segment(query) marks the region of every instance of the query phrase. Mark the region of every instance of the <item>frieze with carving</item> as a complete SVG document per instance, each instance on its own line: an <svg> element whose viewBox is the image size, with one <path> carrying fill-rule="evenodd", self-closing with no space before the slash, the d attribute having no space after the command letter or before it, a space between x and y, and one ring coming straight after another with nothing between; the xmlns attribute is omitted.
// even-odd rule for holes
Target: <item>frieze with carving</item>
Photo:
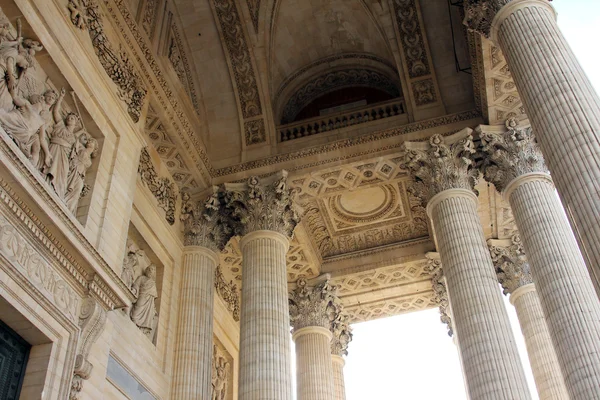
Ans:
<svg viewBox="0 0 600 400"><path fill-rule="evenodd" d="M175 210L177 197L176 185L168 178L159 176L153 164L149 153L147 147L144 147L141 151L138 172L142 181L146 184L153 195L154 195L158 202L159 207L165 211L167 222L172 226L175 222Z"/></svg>
<svg viewBox="0 0 600 400"><path fill-rule="evenodd" d="M147 92L139 76L125 51L121 49L119 51L115 50L105 33L100 8L95 0L69 0L67 9L72 22L77 28L88 31L90 38L98 60L108 75L118 88L118 96L126 103L128 112L134 123L139 121L144 100Z"/></svg>
<svg viewBox="0 0 600 400"><path fill-rule="evenodd" d="M154 30L158 8L159 0L145 0L142 22L143 28L149 37L151 37L154 31Z"/></svg>
<svg viewBox="0 0 600 400"><path fill-rule="evenodd" d="M228 352L222 346L217 343L215 343L213 347L212 374L212 393L211 400L228 400L232 398L231 388L233 376L233 366L232 359Z"/></svg>

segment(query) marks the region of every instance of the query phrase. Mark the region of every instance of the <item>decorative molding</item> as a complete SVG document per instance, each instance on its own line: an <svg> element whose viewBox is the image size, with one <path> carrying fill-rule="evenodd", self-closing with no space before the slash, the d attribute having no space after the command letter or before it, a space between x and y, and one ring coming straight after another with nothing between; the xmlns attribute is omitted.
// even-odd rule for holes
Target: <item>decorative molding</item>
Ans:
<svg viewBox="0 0 600 400"><path fill-rule="evenodd" d="M261 116L263 112L260 96L260 91L255 73L251 53L245 38L244 30L235 0L212 0L222 33L222 39L230 65L231 72L243 119L246 145L261 143L266 141L266 134L264 134L264 120L262 124L263 133L260 133L260 124L253 120L250 124L247 120ZM256 3L257 9L259 5L258 0L250 0Z"/></svg>
<svg viewBox="0 0 600 400"><path fill-rule="evenodd" d="M199 188L197 176L197 172L189 167L180 149L171 137L157 112L150 106L147 113L145 127L145 131L153 146L181 191L196 192Z"/></svg>
<svg viewBox="0 0 600 400"><path fill-rule="evenodd" d="M6 218L11 220L11 226L20 226L27 230L28 236L46 252L49 258L58 263L59 268L71 277L71 281L75 283L80 287L82 292L91 292L103 305L108 310L124 307L124 305L112 288L99 276L94 272L88 270L81 265L69 254L61 240L57 239L50 231L28 207L23 201L18 198L8 183L0 178L0 199L4 209L8 211ZM103 270L125 293L130 293L116 274L103 258L65 214L61 216L66 219L66 224L84 247L100 265ZM45 204L56 207L49 197ZM47 195L43 188L38 188L41 193Z"/></svg>
<svg viewBox="0 0 600 400"><path fill-rule="evenodd" d="M254 144L258 144L266 141L266 132L264 120L262 118L244 122L244 134L246 146L249 146Z"/></svg>
<svg viewBox="0 0 600 400"><path fill-rule="evenodd" d="M414 99L417 106L422 106L437 102L437 97L435 87L435 85L432 78L422 80L413 82L412 86Z"/></svg>
<svg viewBox="0 0 600 400"><path fill-rule="evenodd" d="M401 91L396 83L386 75L376 71L363 68L349 68L331 72L318 76L306 83L301 87L288 99L283 111L281 120L282 124L292 122L300 111L312 101L319 97L332 91L343 88L355 86L372 87L383 91L395 98L401 97Z"/></svg>
<svg viewBox="0 0 600 400"><path fill-rule="evenodd" d="M80 331L77 355L76 357L69 400L77 400L83 387L83 381L90 378L93 367L88 358L91 348L101 334L104 329L107 317L106 311L92 296L88 296L82 299L81 309L79 317L79 323Z"/></svg>
<svg viewBox="0 0 600 400"><path fill-rule="evenodd" d="M266 178L250 177L246 183L239 183L225 184L225 205L230 211L229 222L233 229L234 234L244 236L248 233L261 230L267 230L281 233L289 238L300 219L299 209L294 203L293 199L294 195L287 182L287 171L283 171Z"/></svg>
<svg viewBox="0 0 600 400"><path fill-rule="evenodd" d="M138 172L142 180L148 187L157 200L159 207L163 209L166 214L165 218L170 225L175 224L175 211L177 196L176 186L169 178L163 177L159 177L157 172L153 164L147 147L144 147L141 151Z"/></svg>
<svg viewBox="0 0 600 400"><path fill-rule="evenodd" d="M147 34L150 39L154 32L155 25L159 2L158 0L145 0L143 15L141 23L143 28Z"/></svg>
<svg viewBox="0 0 600 400"><path fill-rule="evenodd" d="M393 0L393 11L396 19L401 47L403 48L408 69L408 74L411 79L423 77L431 74L427 51L425 47L424 36L417 6L415 0Z"/></svg>
<svg viewBox="0 0 600 400"><path fill-rule="evenodd" d="M69 0L68 7L72 23L80 29L87 29L93 46L100 63L108 75L118 88L118 95L127 105L128 112L133 121L137 123L140 118L145 97L147 92L133 65L130 61L126 51L121 50L117 53L109 42L105 32L99 7L95 0Z"/></svg>
<svg viewBox="0 0 600 400"><path fill-rule="evenodd" d="M424 310L436 306L434 301L432 291L395 298L357 304L345 304L345 309L349 316L348 323L357 323L385 317L397 315L409 312Z"/></svg>
<svg viewBox="0 0 600 400"><path fill-rule="evenodd" d="M298 151L252 161L214 170L214 177L222 177L275 164L296 160L326 153L345 149L390 138L401 136L411 133L482 117L478 111L472 110L429 120L417 122L399 127L353 138L349 138L329 143L324 145L306 148ZM344 155L305 164L299 164L289 170L292 171L315 167L357 157L399 148L404 144L400 140L393 144L352 153L343 151ZM457 132L451 131L447 135Z"/></svg>
<svg viewBox="0 0 600 400"><path fill-rule="evenodd" d="M413 194L427 202L440 193L449 189L465 189L473 192L479 172L475 167L474 160L475 148L471 129L467 128L451 136L445 137L438 134L431 136L428 142L404 142L403 146L404 152L404 159L402 166L409 171L416 181L409 189Z"/></svg>
<svg viewBox="0 0 600 400"><path fill-rule="evenodd" d="M258 33L259 27L259 20L260 6L261 0L246 0L250 13L255 33Z"/></svg>
<svg viewBox="0 0 600 400"><path fill-rule="evenodd" d="M482 125L476 129L480 136L484 158L481 168L487 181L491 182L500 192L504 191L515 178L532 173L549 173L541 151L530 126L520 126L517 118L511 118L505 122L506 130Z"/></svg>
<svg viewBox="0 0 600 400"><path fill-rule="evenodd" d="M228 309L232 314L233 318L238 323L240 319L240 290L231 280L228 284L224 277L221 268L221 266L217 266L215 273L215 288L217 292L221 298L226 304Z"/></svg>
<svg viewBox="0 0 600 400"><path fill-rule="evenodd" d="M533 283L530 266L525 255L520 235L517 233L509 240L488 240L488 244L493 262L496 268L498 279L503 288L504 294L512 294L518 289L522 287Z"/></svg>
<svg viewBox="0 0 600 400"><path fill-rule="evenodd" d="M171 41L168 53L168 58L179 79L187 93L197 114L200 115L200 106L189 61L185 50L184 43L175 22L173 22L170 27L171 31Z"/></svg>

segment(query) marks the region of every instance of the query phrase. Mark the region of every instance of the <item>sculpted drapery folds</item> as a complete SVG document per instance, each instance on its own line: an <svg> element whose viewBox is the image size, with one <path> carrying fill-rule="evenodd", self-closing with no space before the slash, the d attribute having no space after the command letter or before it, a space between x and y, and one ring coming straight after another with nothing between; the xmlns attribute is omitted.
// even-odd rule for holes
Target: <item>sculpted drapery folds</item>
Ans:
<svg viewBox="0 0 600 400"><path fill-rule="evenodd" d="M230 211L230 223L233 229L233 234L242 236L253 231L264 230L274 231L283 234L289 238L300 219L301 210L294 202L294 191L287 186L287 171L282 171L277 174L264 178L250 177L246 183L225 184L225 200L226 206Z"/></svg>
<svg viewBox="0 0 600 400"><path fill-rule="evenodd" d="M331 329L331 325L336 318L339 309L336 305L339 300L336 294L337 288L330 283L328 275L308 281L303 278L298 279L296 286L289 294L290 322L294 331L307 327L320 327Z"/></svg>
<svg viewBox="0 0 600 400"><path fill-rule="evenodd" d="M156 324L156 319L158 315L156 308L155 301L158 296L158 290L156 284L156 266L152 264L145 269L144 274L137 278L133 285L132 290L136 295L136 299L132 307L130 316L132 320L145 335L152 339Z"/></svg>
<svg viewBox="0 0 600 400"><path fill-rule="evenodd" d="M487 181L492 182L499 191L503 191L511 181L522 175L535 172L548 173L542 154L536 141L531 127L520 126L518 120L512 118L506 121L506 128L504 132L496 127L482 126L477 127L482 144L482 149L486 156L481 168Z"/></svg>
<svg viewBox="0 0 600 400"><path fill-rule="evenodd" d="M226 220L224 207L222 207L222 201L223 193L218 191L218 187L213 187L207 199L204 201L193 202L188 193L182 193L182 207L180 219L183 223L184 229L184 244L187 246L200 246L208 248L215 251L221 251L232 236L232 231Z"/></svg>
<svg viewBox="0 0 600 400"><path fill-rule="evenodd" d="M511 294L517 289L523 286L533 283L530 267L524 252L520 236L516 234L509 240L491 240L488 242L492 259L496 268L499 281L503 288L505 294Z"/></svg>
<svg viewBox="0 0 600 400"><path fill-rule="evenodd" d="M448 137L444 137L438 134L432 136L428 142L407 142L403 143L404 159L401 165L412 174L416 181L409 189L414 195L427 202L437 194L449 189L465 189L473 191L477 180L478 170L474 167L473 156L475 149L471 129L467 128Z"/></svg>

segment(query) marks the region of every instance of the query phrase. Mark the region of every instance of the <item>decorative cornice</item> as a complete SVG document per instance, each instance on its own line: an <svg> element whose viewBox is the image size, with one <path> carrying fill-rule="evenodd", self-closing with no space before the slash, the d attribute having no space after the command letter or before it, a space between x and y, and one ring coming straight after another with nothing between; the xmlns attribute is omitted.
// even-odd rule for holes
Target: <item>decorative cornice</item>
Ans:
<svg viewBox="0 0 600 400"><path fill-rule="evenodd" d="M69 0L68 7L72 23L78 28L87 30L99 61L107 74L119 89L118 95L127 105L128 112L133 121L137 123L140 118L142 108L147 91L125 51L116 52L106 36L99 7L95 0Z"/></svg>
<svg viewBox="0 0 600 400"><path fill-rule="evenodd" d="M337 288L330 284L329 275L325 275L309 281L303 278L298 279L294 287L289 293L289 299L290 321L294 333L304 328L311 327L320 327L328 330L336 317L337 306L334 304L339 301L336 294Z"/></svg>
<svg viewBox="0 0 600 400"><path fill-rule="evenodd" d="M438 134L431 136L429 142L404 142L403 148L404 152L404 158L403 167L408 170L416 181L409 190L418 197L427 202L438 194L450 189L465 189L473 192L479 172L474 166L473 156L475 151L471 129L467 128L449 137L444 137Z"/></svg>
<svg viewBox="0 0 600 400"><path fill-rule="evenodd" d="M399 148L403 145L401 141L389 145L351 153L344 150L353 147L357 147L369 143L405 135L411 133L465 121L481 117L480 111L472 110L433 119L418 122L395 128L353 138L344 139L319 146L306 148L298 151L252 161L232 166L221 168L214 171L214 177L222 177L254 169L322 154L342 150L345 155L330 158L306 164L301 164L289 169L293 171L315 167L348 159Z"/></svg>
<svg viewBox="0 0 600 400"><path fill-rule="evenodd" d="M199 246L208 248L215 251L222 251L229 240L232 236L231 228L228 226L223 214L222 198L224 194L219 192L217 187L213 187L212 190L205 201L193 202L188 193L182 193L182 207L180 217L184 227L184 244L187 246Z"/></svg>
<svg viewBox="0 0 600 400"><path fill-rule="evenodd" d="M504 294L511 294L518 289L522 287L533 283L530 267L523 249L521 239L519 234L515 234L510 240L489 240L488 245L490 249L491 256L494 263L499 281L503 288Z"/></svg>
<svg viewBox="0 0 600 400"><path fill-rule="evenodd" d="M540 148L536 141L531 127L520 126L517 119L512 118L506 121L506 130L488 126L480 125L476 130L479 134L482 145L482 150L486 157L481 166L485 179L493 184L501 193L517 177L531 173L548 173Z"/></svg>
<svg viewBox="0 0 600 400"><path fill-rule="evenodd" d="M432 288L434 293L433 300L438 306L440 317L440 321L447 325L448 334L451 338L453 335L453 325L448 294L445 279L443 272L441 260L438 253L431 252L426 254L427 262L426 271L431 274L431 278Z"/></svg>
<svg viewBox="0 0 600 400"><path fill-rule="evenodd" d="M165 217L168 223L172 226L175 222L175 212L177 197L176 185L169 178L163 177L159 177L157 172L153 164L147 147L144 147L141 151L139 164L138 167L138 172L142 181L146 184L153 195L154 195L158 202L159 207L163 209L166 213Z"/></svg>
<svg viewBox="0 0 600 400"><path fill-rule="evenodd" d="M224 184L226 206L230 211L229 222L233 229L234 234L243 236L250 232L263 230L278 232L290 238L293 231L300 219L299 207L293 201L294 194L287 184L287 170L266 178L251 177L244 183Z"/></svg>

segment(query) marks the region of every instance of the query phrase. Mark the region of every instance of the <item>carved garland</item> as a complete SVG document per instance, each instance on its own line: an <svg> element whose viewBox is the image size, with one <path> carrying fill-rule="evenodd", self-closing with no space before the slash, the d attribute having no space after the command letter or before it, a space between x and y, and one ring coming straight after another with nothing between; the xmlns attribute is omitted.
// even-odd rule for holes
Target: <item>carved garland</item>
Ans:
<svg viewBox="0 0 600 400"><path fill-rule="evenodd" d="M142 180L148 187L157 200L159 205L166 213L166 220L172 226L175 222L175 208L177 197L177 192L175 183L171 182L167 177L159 177L157 172L152 163L147 147L144 147L141 152L138 172Z"/></svg>
<svg viewBox="0 0 600 400"><path fill-rule="evenodd" d="M220 266L217 266L215 273L215 287L219 295L227 305L228 310L231 312L233 317L236 322L239 322L240 318L240 301L236 285L232 282L227 283L225 279L221 270Z"/></svg>
<svg viewBox="0 0 600 400"><path fill-rule="evenodd" d="M227 53L230 63L244 122L244 128L246 145L261 143L266 141L266 136L264 122L258 125L255 120L247 121L262 115L262 106L251 55L247 43L237 7L233 0L213 0L215 9L220 25Z"/></svg>
<svg viewBox="0 0 600 400"><path fill-rule="evenodd" d="M125 51L115 52L106 35L105 36L104 28L98 5L92 0L69 0L68 6L72 23L77 27L81 29L87 29L93 45L96 54L102 66L108 75L118 88L118 96L128 105L128 112L133 121L137 123L140 119L142 106L147 92L129 59Z"/></svg>

